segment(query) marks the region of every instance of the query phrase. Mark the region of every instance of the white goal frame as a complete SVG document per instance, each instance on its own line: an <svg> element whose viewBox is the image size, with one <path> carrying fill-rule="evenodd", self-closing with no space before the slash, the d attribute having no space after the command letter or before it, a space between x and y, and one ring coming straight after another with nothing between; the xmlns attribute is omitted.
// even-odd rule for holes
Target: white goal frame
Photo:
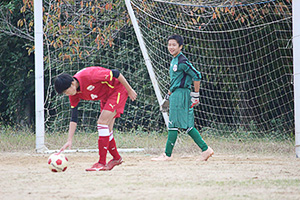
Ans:
<svg viewBox="0 0 300 200"><path fill-rule="evenodd" d="M300 52L300 22L299 24L300 17L300 13L298 12L300 8L300 2L298 1L293 1L292 4L292 9L293 37L293 61L294 91L294 112L295 134L295 149L296 157L300 159L300 126L299 122L300 118L300 56L299 58Z"/></svg>
<svg viewBox="0 0 300 200"><path fill-rule="evenodd" d="M157 78L156 80L155 74L153 70L152 64L146 48L145 45L142 35L142 34L139 28L136 17L135 17L131 4L130 0L125 0L126 6L132 23L138 40L140 48L142 52L149 75L152 82L157 99L160 105L163 99L159 88ZM168 127L169 117L167 113L166 112L162 112L166 127Z"/></svg>
<svg viewBox="0 0 300 200"><path fill-rule="evenodd" d="M43 54L44 56L43 47L43 7L42 0L34 0L34 34L35 56L35 120L36 126L35 124L36 144L36 152L42 152L47 150L44 139L45 135L44 112L45 111L44 104L44 71Z"/></svg>
<svg viewBox="0 0 300 200"><path fill-rule="evenodd" d="M45 135L44 112L45 111L44 104L44 84L43 43L43 21L42 0L34 0L34 22L35 66L35 116L36 152L44 152L48 150L45 145L45 141L44 139ZM300 13L295 11L300 10L300 1L293 1L292 5L293 33L293 67L294 99L294 115L295 137L295 149L296 157L300 159L300 124L298 123L300 119L300 57L298 56L300 53ZM138 24L133 11L130 0L125 0L126 5L142 52L145 61L155 92L158 102L162 102L162 96L158 87L158 83L155 77L152 67L151 61L148 55L141 33L139 29ZM165 112L163 115L166 124L167 126L168 120L168 116Z"/></svg>

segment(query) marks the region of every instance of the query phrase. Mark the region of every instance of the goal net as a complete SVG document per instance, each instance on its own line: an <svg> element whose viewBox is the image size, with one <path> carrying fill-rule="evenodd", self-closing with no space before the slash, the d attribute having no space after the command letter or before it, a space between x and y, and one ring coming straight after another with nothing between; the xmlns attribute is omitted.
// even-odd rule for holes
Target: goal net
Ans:
<svg viewBox="0 0 300 200"><path fill-rule="evenodd" d="M294 122L293 113L293 87L292 83L293 77L292 48L292 13L291 0L273 0L263 1L259 0L245 1L223 0L212 1L208 0L196 1L132 0L131 4L152 63L162 93L167 93L169 82L168 73L169 65L172 58L167 49L167 37L173 34L179 34L183 36L184 42L183 52L192 63L202 74L200 94L200 104L195 110L195 126L204 134L214 135L222 137L265 137L269 139L274 138L289 138L293 133Z"/></svg>
<svg viewBox="0 0 300 200"><path fill-rule="evenodd" d="M205 136L214 136L222 138L249 137L262 137L279 139L288 138L293 134L294 121L293 117L292 54L292 25L291 0L249 1L220 0L214 1L207 0L195 1L132 0L131 4L146 46L162 96L167 92L169 83L169 65L172 58L166 49L168 35L179 34L185 38L183 52L202 75L200 94L200 105L195 108L195 126ZM74 74L87 66L100 66L119 69L138 94L138 99L134 102L128 100L125 108L125 112L115 123L115 131L129 138L127 142L117 145L126 148L131 146L130 135L142 134L141 140L160 132L166 131L166 127L141 51L124 2L108 0L102 1L93 0L69 1L55 1L45 1L44 19L45 43L45 67L46 95L45 105L46 145L50 150L61 147L54 136L67 134L70 117L70 109L68 97L56 94L53 85L53 78L63 72ZM78 135L74 138L87 137L83 142L73 142L73 148L96 149L96 122L100 112L99 102L81 101L79 107Z"/></svg>
<svg viewBox="0 0 300 200"><path fill-rule="evenodd" d="M50 149L58 149L66 141L70 119L70 106L68 97L63 95L57 95L54 88L53 81L54 77L63 72L73 75L77 72L86 67L93 66L100 66L112 69L118 69L122 73L129 83L138 94L137 100L133 102L129 99L127 101L124 114L115 121L114 131L122 134L126 133L128 137L132 134L142 133L146 131L152 132L159 131L165 127L148 73L134 32L125 5L124 1L115 1L109 0L103 1L91 0L82 0L80 1L45 1L44 20L45 42L45 81L47 86L45 106L46 111L45 116L45 124L46 128L45 145ZM76 135L74 138L73 149L97 149L97 131L96 127L98 118L100 113L100 101L81 101L79 104L78 123ZM131 147L130 143L130 139L123 144L118 144L118 146L126 148ZM62 137L57 138L58 134Z"/></svg>

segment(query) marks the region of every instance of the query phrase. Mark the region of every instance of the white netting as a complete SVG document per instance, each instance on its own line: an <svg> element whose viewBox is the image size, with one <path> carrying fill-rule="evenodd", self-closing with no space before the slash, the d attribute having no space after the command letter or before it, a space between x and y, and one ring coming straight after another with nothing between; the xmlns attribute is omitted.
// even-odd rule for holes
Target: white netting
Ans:
<svg viewBox="0 0 300 200"><path fill-rule="evenodd" d="M292 48L291 44L292 34L292 12L291 1L283 0L257 1L178 1L132 0L132 5L149 54L160 84L160 88L163 93L167 92L169 82L168 75L168 67L171 59L166 46L168 36L176 33L184 36L184 45L183 52L202 74L203 78L201 82L200 97L200 105L195 111L197 128L202 128L204 134L207 130L213 134L226 136L239 135L247 135L266 136L270 138L276 138L289 137L293 132L294 123L293 114L292 57Z"/></svg>
<svg viewBox="0 0 300 200"><path fill-rule="evenodd" d="M202 74L203 78L201 82L201 103L195 110L195 125L204 134L208 133L219 137L246 136L252 135L273 138L282 138L289 137L293 132L294 121L293 116L292 55L292 26L291 1L285 0L257 1L236 1L230 0L208 1L167 1L133 0L131 3L146 45L162 95L167 92L169 81L168 67L172 58L169 54L166 45L168 36L175 33L180 34L184 37L184 45L183 52ZM59 96L55 94L52 81L55 76L63 72L74 74L84 67L96 65L119 69L139 95L136 102L127 101L124 115L116 121L115 128L125 133L131 130L139 130L147 132L166 130L165 126L137 40L126 9L124 1L99 1L95 0L67 1L52 0L45 2L44 18L45 42L45 78L47 87L46 96L46 129L49 134L67 132L70 115L69 99L65 96ZM96 132L96 123L99 113L99 102L81 101L79 109L78 129L87 132ZM96 147L94 140L92 148Z"/></svg>
<svg viewBox="0 0 300 200"><path fill-rule="evenodd" d="M111 69L119 69L121 72L138 94L138 99L134 103L128 98L124 114L121 118L117 119L115 125L115 130L126 131L134 129L153 131L163 129L165 125L159 112L159 107L137 42L125 5L124 1L99 1L95 0L91 1L87 0L77 1L54 1L46 1L45 6L44 16L45 44L46 49L45 54L45 77L47 89L46 104L46 114L45 118L46 130L49 135L60 133L67 133L68 126L70 119L70 107L68 97L61 95L57 95L53 86L53 78L64 71L72 75L83 68L90 66L102 66ZM96 124L100 111L100 105L99 101L81 101L79 105L79 111L78 132L92 132L96 133ZM46 138L46 145L51 146ZM94 140L93 143L96 147Z"/></svg>

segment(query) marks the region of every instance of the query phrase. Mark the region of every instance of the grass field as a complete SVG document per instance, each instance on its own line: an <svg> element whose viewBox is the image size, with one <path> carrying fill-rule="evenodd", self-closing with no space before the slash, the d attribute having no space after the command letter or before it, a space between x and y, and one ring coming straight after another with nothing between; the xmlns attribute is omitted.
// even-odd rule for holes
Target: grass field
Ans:
<svg viewBox="0 0 300 200"><path fill-rule="evenodd" d="M188 136L181 136L176 144L174 152L174 160L169 162L154 162L150 159L163 151L166 135L119 134L115 136L118 146L122 148L131 147L145 147L145 151L137 153L120 153L125 162L111 171L99 172L88 172L84 170L98 160L98 153L74 153L66 154L69 160L69 167L65 173L51 173L47 166L47 159L50 154L41 154L34 151L35 138L33 134L5 130L1 132L0 139L0 189L0 199L20 199L24 200L45 199L79 199L85 200L108 199L220 199L270 199L274 200L279 199L300 199L300 158L295 158L293 141L275 141L263 139L249 140L230 140L222 138L205 138L209 145L215 149L215 155L206 162L195 161L200 152ZM79 134L74 141L74 146L84 145L93 147L94 135L90 136L91 142L84 141ZM58 147L65 142L65 135L61 135L58 139L49 137L47 143Z"/></svg>

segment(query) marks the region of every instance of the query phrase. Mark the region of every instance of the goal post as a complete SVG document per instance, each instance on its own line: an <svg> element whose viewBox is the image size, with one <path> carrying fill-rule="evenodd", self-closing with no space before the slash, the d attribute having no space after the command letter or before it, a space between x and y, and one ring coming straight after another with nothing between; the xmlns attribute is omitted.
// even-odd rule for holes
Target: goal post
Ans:
<svg viewBox="0 0 300 200"><path fill-rule="evenodd" d="M36 151L39 152L46 150L44 142L45 131L44 120L44 67L43 58L44 54L43 47L43 6L41 0L34 0L34 34L35 56L35 122L36 144Z"/></svg>
<svg viewBox="0 0 300 200"><path fill-rule="evenodd" d="M298 123L300 119L300 56L299 58L300 52L300 22L299 24L300 17L300 13L298 12L300 8L300 2L298 1L293 1L293 67L294 71L293 76L294 74L294 109L295 115L294 113L295 121L295 145L296 157L300 159L300 124Z"/></svg>
<svg viewBox="0 0 300 200"><path fill-rule="evenodd" d="M153 69L152 64L150 59L141 33L138 25L137 20L135 16L131 5L130 0L125 0L126 5L130 18L136 34L145 62L151 81L159 104L161 103L163 99L161 93L160 88L159 90L159 85L154 72ZM162 113L166 127L168 127L169 118L167 113L165 112Z"/></svg>

